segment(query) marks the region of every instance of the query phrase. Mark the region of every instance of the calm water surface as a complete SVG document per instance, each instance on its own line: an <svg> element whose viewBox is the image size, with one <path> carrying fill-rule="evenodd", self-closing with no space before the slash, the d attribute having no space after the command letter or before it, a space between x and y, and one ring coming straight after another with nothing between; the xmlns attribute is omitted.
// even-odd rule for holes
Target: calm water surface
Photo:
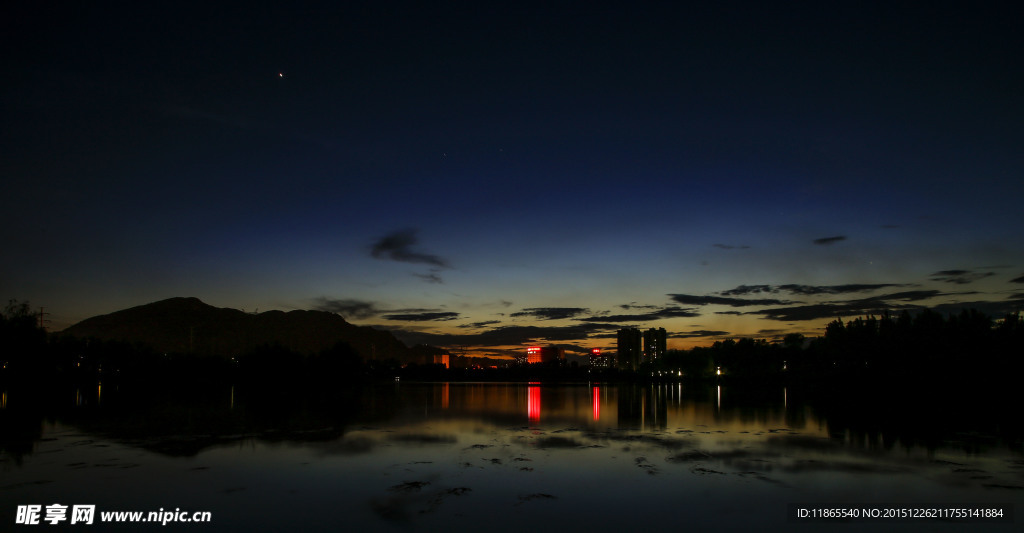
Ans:
<svg viewBox="0 0 1024 533"><path fill-rule="evenodd" d="M694 530L744 530L769 526L772 530L1015 531L1022 522L995 524L937 522L801 524L786 519L788 503L1001 504L1024 510L1024 460L1019 441L996 433L933 427L922 433L913 419L879 425L851 419L848 411L814 407L783 388L750 393L734 387L689 387L682 385L546 385L518 383L395 384L330 392L237 388L139 395L116 390L76 389L43 402L27 393L5 392L0 407L0 531L30 529L13 525L18 504L96 504L97 510L154 511L162 508L212 512L211 524L168 524L163 531L223 531L452 530L520 531L538 527L612 531L652 526Z"/></svg>

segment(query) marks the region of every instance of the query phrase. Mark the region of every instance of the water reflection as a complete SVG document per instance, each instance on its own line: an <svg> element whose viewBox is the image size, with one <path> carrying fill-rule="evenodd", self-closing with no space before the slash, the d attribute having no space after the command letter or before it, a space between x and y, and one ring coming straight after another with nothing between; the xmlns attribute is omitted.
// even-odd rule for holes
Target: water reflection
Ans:
<svg viewBox="0 0 1024 533"><path fill-rule="evenodd" d="M4 390L0 394L1 422L52 419L93 432L145 446L170 436L184 443L192 439L194 445L177 448L178 453L195 454L210 445L244 436L277 440L303 439L303 435L342 436L352 424L404 423L421 420L468 419L483 421L498 426L559 426L660 433L674 428L715 427L728 431L765 432L782 428L841 441L852 446L889 449L898 446L931 449L954 446L980 453L993 446L1021 450L1020 422L992 414L984 404L972 410L915 411L913 418L898 406L795 398L789 388L751 389L724 386L698 387L679 384L605 384L557 385L534 383L408 383L392 386L312 391L301 391L231 386L223 390L182 390L144 391L104 390L103 386L73 388L72 402L61 402L67 393ZM30 442L13 446L23 450Z"/></svg>
<svg viewBox="0 0 1024 533"><path fill-rule="evenodd" d="M528 402L527 413L528 419L532 424L536 424L540 422L541 402L541 387L539 382L530 382L528 389Z"/></svg>
<svg viewBox="0 0 1024 533"><path fill-rule="evenodd" d="M901 404L865 405L808 396L790 388L697 387L680 384L404 383L373 387L307 391L243 387L139 391L87 387L44 394L27 390L4 391L0 412L0 462L7 490L0 490L0 513L30 502L88 503L94 499L118 503L131 493L141 508L164 503L212 511L237 529L290 526L316 530L314 522L291 523L299 509L319 517L317 509L340 508L347 526L377 527L382 524L467 529L504 511L499 529L520 529L534 519L573 528L572 511L587 506L603 530L637 526L637 516L666 526L685 513L690 527L752 527L757 520L782 521L786 504L799 501L906 501L908 497L955 502L1007 502L1024 505L1024 456L1021 452L1020 421L1003 417L993 426L980 410L942 411L943 424L909 424ZM918 408L917 419L929 421L939 416ZM99 476L109 481L106 490L89 481ZM341 522L327 520L322 527L330 531ZM745 513L736 513L737 502L744 502ZM255 518L252 509L266 510Z"/></svg>

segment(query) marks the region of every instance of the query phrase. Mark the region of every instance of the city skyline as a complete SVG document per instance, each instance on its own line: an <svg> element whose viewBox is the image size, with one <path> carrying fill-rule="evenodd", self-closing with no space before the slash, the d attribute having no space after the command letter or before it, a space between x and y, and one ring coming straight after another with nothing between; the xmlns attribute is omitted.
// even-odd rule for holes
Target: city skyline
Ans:
<svg viewBox="0 0 1024 533"><path fill-rule="evenodd" d="M950 312L972 307L997 319L1024 306L1024 214L1017 204L1024 195L1022 40L1007 6L877 6L735 3L705 5L492 5L471 7L311 3L288 7L259 2L248 9L140 6L117 11L93 7L6 6L4 19L18 22L2 38L11 60L1 98L6 127L0 133L0 170L6 183L0 209L5 260L0 273L1 295L45 308L53 331L101 314L181 295L245 311L313 309L339 313L352 323L390 330L407 345L429 343L470 355L511 357L531 345L554 345L581 357L594 348L612 349L622 327L665 328L669 350L740 337L778 339L791 332L815 337L833 319L927 308Z"/></svg>

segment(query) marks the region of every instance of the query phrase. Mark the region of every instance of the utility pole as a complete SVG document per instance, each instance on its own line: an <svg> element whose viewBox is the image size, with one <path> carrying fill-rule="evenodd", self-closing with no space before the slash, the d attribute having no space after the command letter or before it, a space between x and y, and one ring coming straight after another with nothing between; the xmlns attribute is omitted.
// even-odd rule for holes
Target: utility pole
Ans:
<svg viewBox="0 0 1024 533"><path fill-rule="evenodd" d="M44 325L50 321L45 319L45 315L52 314L45 312L45 307L40 306L39 311L39 319L38 317L39 328L45 330L46 326Z"/></svg>

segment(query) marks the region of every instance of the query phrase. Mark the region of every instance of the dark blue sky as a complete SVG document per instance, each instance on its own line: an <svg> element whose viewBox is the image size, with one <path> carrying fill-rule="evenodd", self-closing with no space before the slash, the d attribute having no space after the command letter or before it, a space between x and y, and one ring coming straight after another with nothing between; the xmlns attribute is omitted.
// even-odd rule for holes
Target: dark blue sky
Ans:
<svg viewBox="0 0 1024 533"><path fill-rule="evenodd" d="M173 296L194 296L221 307L336 310L354 322L396 329L401 338L495 353L529 342L608 347L615 328L625 325L668 328L671 347L710 342L724 336L775 336L792 330L814 335L829 319L902 308L974 306L997 315L1020 307L1024 295L1024 178L1024 37L1014 25L1021 15L1010 3L969 4L691 3L607 3L421 4L372 2L138 6L127 9L33 2L3 7L4 76L0 138L2 294L48 307L54 328L114 310Z"/></svg>

